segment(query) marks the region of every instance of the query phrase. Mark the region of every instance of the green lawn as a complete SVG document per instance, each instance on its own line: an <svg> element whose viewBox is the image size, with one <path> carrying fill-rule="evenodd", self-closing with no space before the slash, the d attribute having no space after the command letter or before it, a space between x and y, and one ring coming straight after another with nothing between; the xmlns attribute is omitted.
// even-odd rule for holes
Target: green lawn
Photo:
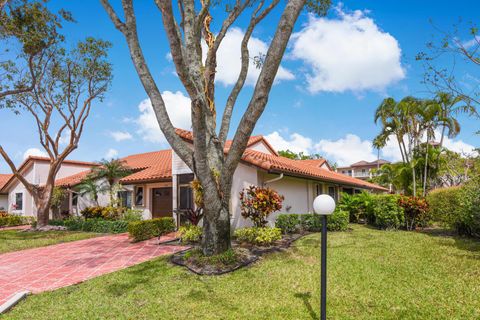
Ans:
<svg viewBox="0 0 480 320"><path fill-rule="evenodd" d="M230 274L215 277L197 276L169 263L167 258L160 258L128 269L91 280L79 285L32 296L5 315L5 319L281 319L317 319L319 312L319 233L298 240L287 252L271 254L252 266ZM354 225L352 231L329 234L329 258L328 319L480 319L480 242L458 238L400 231L396 232L381 231Z"/></svg>
<svg viewBox="0 0 480 320"><path fill-rule="evenodd" d="M59 243L72 241L90 238L98 235L99 234L82 232L62 231L36 232L23 232L16 230L5 230L0 232L0 254L2 253L38 247L50 245Z"/></svg>

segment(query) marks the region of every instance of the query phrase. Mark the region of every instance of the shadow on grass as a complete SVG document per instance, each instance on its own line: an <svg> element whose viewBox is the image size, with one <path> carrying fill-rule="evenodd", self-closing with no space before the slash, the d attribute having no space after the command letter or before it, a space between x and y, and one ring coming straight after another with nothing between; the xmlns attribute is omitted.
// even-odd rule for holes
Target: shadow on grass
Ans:
<svg viewBox="0 0 480 320"><path fill-rule="evenodd" d="M319 319L319 315L314 311L312 306L310 302L311 297L311 293L309 292L305 292L303 293L296 293L295 292L294 297L300 299L304 304L311 319Z"/></svg>
<svg viewBox="0 0 480 320"><path fill-rule="evenodd" d="M457 233L447 230L434 228L436 229L426 229L418 232L435 238L448 240L449 239L454 239L453 244L452 242L442 241L440 244L444 246L453 246L461 250L467 251L473 254L468 257L475 259L480 259L480 240L471 237L458 235Z"/></svg>

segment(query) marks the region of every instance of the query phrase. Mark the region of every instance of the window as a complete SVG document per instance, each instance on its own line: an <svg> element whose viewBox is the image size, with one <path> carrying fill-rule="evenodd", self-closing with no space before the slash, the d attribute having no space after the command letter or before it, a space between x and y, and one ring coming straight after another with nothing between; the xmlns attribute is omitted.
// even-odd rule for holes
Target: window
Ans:
<svg viewBox="0 0 480 320"><path fill-rule="evenodd" d="M323 193L322 186L321 184L317 184L316 187L316 194L317 196L322 194Z"/></svg>
<svg viewBox="0 0 480 320"><path fill-rule="evenodd" d="M73 193L72 196L72 206L75 207L78 205L78 195L77 193Z"/></svg>
<svg viewBox="0 0 480 320"><path fill-rule="evenodd" d="M135 187L135 206L143 206L144 204L144 188L142 187Z"/></svg>
<svg viewBox="0 0 480 320"><path fill-rule="evenodd" d="M330 186L328 188L328 193L336 202L337 200L337 196L336 187Z"/></svg>
<svg viewBox="0 0 480 320"><path fill-rule="evenodd" d="M15 196L15 210L23 210L23 193L16 193Z"/></svg>
<svg viewBox="0 0 480 320"><path fill-rule="evenodd" d="M180 186L179 195L180 195L179 204L179 209L193 209L194 205L193 204L193 191L191 187L189 186Z"/></svg>
<svg viewBox="0 0 480 320"><path fill-rule="evenodd" d="M132 204L132 193L129 191L120 191L117 193L118 201L119 199L119 203L122 207L131 208Z"/></svg>

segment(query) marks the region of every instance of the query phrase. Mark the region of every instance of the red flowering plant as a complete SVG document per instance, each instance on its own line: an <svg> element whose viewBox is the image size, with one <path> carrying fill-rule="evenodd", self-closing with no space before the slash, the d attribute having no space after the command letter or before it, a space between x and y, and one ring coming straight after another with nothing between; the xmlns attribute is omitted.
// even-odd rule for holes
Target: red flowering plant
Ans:
<svg viewBox="0 0 480 320"><path fill-rule="evenodd" d="M406 226L407 230L413 230L417 227L426 227L430 221L429 208L428 202L425 198L410 196L401 196L398 201L398 205L403 208L404 212Z"/></svg>
<svg viewBox="0 0 480 320"><path fill-rule="evenodd" d="M240 193L241 213L244 218L251 219L256 227L264 227L267 223L266 218L272 213L281 209L284 196L278 194L275 190L268 188L264 188L252 185L241 192Z"/></svg>

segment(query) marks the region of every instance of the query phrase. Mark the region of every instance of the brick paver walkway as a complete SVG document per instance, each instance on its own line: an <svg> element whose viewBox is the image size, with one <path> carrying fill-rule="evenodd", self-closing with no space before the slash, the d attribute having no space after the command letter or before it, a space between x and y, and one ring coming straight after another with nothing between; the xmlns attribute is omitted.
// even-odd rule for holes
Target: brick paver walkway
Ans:
<svg viewBox="0 0 480 320"><path fill-rule="evenodd" d="M134 243L130 242L127 234L120 234L100 237L37 248L7 253L0 255L0 306L17 292L25 290L35 293L51 290L81 282L101 275L119 270L151 259L156 257L181 251L188 247L165 244L158 244L158 239ZM161 242L172 240L173 235L162 237Z"/></svg>

